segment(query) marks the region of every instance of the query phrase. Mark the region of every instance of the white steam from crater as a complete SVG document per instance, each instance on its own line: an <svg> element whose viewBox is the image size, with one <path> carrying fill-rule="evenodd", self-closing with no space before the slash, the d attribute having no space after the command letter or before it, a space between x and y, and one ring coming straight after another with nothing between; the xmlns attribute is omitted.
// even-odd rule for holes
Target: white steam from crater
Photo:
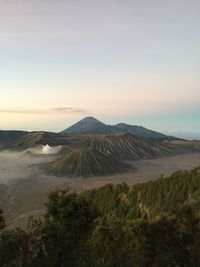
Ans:
<svg viewBox="0 0 200 267"><path fill-rule="evenodd" d="M57 146L49 146L47 143L46 145L42 145L32 148L27 149L25 152L29 152L36 155L51 155L56 154L61 151L63 147L61 145Z"/></svg>
<svg viewBox="0 0 200 267"><path fill-rule="evenodd" d="M47 144L48 145L43 145L42 148L42 154L57 154L62 148L62 146L58 146L52 147Z"/></svg>

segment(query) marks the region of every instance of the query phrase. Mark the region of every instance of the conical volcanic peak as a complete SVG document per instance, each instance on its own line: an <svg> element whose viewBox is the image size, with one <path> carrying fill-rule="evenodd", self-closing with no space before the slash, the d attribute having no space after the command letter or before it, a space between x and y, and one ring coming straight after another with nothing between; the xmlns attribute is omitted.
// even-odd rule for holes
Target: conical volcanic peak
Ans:
<svg viewBox="0 0 200 267"><path fill-rule="evenodd" d="M88 116L86 117L79 121L79 122L92 123L98 123L105 124L103 123L99 120L92 116Z"/></svg>
<svg viewBox="0 0 200 267"><path fill-rule="evenodd" d="M110 175L116 173L120 173L125 172L129 170L129 166L127 164L123 163L109 155L107 155L99 151L83 148L72 152L65 156L65 157L50 164L47 169L47 172L53 174L57 176L84 176L82 177L97 176Z"/></svg>
<svg viewBox="0 0 200 267"><path fill-rule="evenodd" d="M85 118L81 120L75 124L68 128L63 131L65 133L74 133L81 134L88 133L97 134L95 133L102 134L117 133L121 132L121 129L119 129L113 126L107 125L97 119L93 117L85 117Z"/></svg>

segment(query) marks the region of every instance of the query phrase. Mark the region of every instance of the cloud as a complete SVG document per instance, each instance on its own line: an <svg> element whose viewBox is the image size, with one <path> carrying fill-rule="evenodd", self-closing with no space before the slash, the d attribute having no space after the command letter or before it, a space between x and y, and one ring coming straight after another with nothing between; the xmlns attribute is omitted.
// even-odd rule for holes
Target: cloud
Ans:
<svg viewBox="0 0 200 267"><path fill-rule="evenodd" d="M88 112L86 110L81 108L75 107L57 107L59 108L54 108L51 110L58 112L74 112L77 113L75 112L79 113L83 113Z"/></svg>
<svg viewBox="0 0 200 267"><path fill-rule="evenodd" d="M84 113L87 111L83 109L78 107L55 107L57 108L43 109L25 109L15 108L11 109L9 108L0 109L0 113L5 113L22 114L42 114L59 113Z"/></svg>

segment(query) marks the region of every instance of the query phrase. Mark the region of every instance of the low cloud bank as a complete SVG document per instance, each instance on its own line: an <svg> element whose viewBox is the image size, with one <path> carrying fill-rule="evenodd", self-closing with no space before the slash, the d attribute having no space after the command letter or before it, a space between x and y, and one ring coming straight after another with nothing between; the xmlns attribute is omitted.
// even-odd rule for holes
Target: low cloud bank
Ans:
<svg viewBox="0 0 200 267"><path fill-rule="evenodd" d="M52 161L55 158L51 156L51 155L58 151L58 148L55 149L46 146L39 148L35 148L34 153L15 152L11 151L1 151L0 154L0 184L4 183L5 184L18 180L24 179L35 178L40 176L43 177L44 175L42 171L38 166L40 164ZM40 156L42 155L47 155L45 156Z"/></svg>

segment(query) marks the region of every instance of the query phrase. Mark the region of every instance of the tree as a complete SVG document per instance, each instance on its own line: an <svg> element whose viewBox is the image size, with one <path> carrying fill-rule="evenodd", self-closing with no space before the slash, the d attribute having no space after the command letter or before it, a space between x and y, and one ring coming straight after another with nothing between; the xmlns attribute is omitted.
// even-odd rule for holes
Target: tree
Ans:
<svg viewBox="0 0 200 267"><path fill-rule="evenodd" d="M0 208L0 230L4 229L6 225L5 224L5 218L4 217L3 212Z"/></svg>
<svg viewBox="0 0 200 267"><path fill-rule="evenodd" d="M0 266L3 267L23 267L28 266L28 259L27 255L28 251L28 247L27 246L28 242L27 234L22 230L18 228L16 228L12 230L8 230L6 229L1 231L0 234Z"/></svg>
<svg viewBox="0 0 200 267"><path fill-rule="evenodd" d="M104 267L102 266L109 267L123 267L130 266L130 257L127 244L128 245L126 237L124 221L114 216L109 217L104 217L99 219L94 230L90 240L89 239L90 251L91 252L89 260L91 262L95 261L92 266Z"/></svg>
<svg viewBox="0 0 200 267"><path fill-rule="evenodd" d="M92 225L95 217L95 211L91 207L90 203L83 198L74 193L70 194L68 190L62 190L60 191L50 192L48 196L47 210L43 220L40 220L32 222L29 227L29 232L31 232L32 240L34 242L34 246L37 250L37 256L33 260L34 266L49 266L53 267L66 266L73 266L77 251L84 246L89 234L92 229Z"/></svg>

